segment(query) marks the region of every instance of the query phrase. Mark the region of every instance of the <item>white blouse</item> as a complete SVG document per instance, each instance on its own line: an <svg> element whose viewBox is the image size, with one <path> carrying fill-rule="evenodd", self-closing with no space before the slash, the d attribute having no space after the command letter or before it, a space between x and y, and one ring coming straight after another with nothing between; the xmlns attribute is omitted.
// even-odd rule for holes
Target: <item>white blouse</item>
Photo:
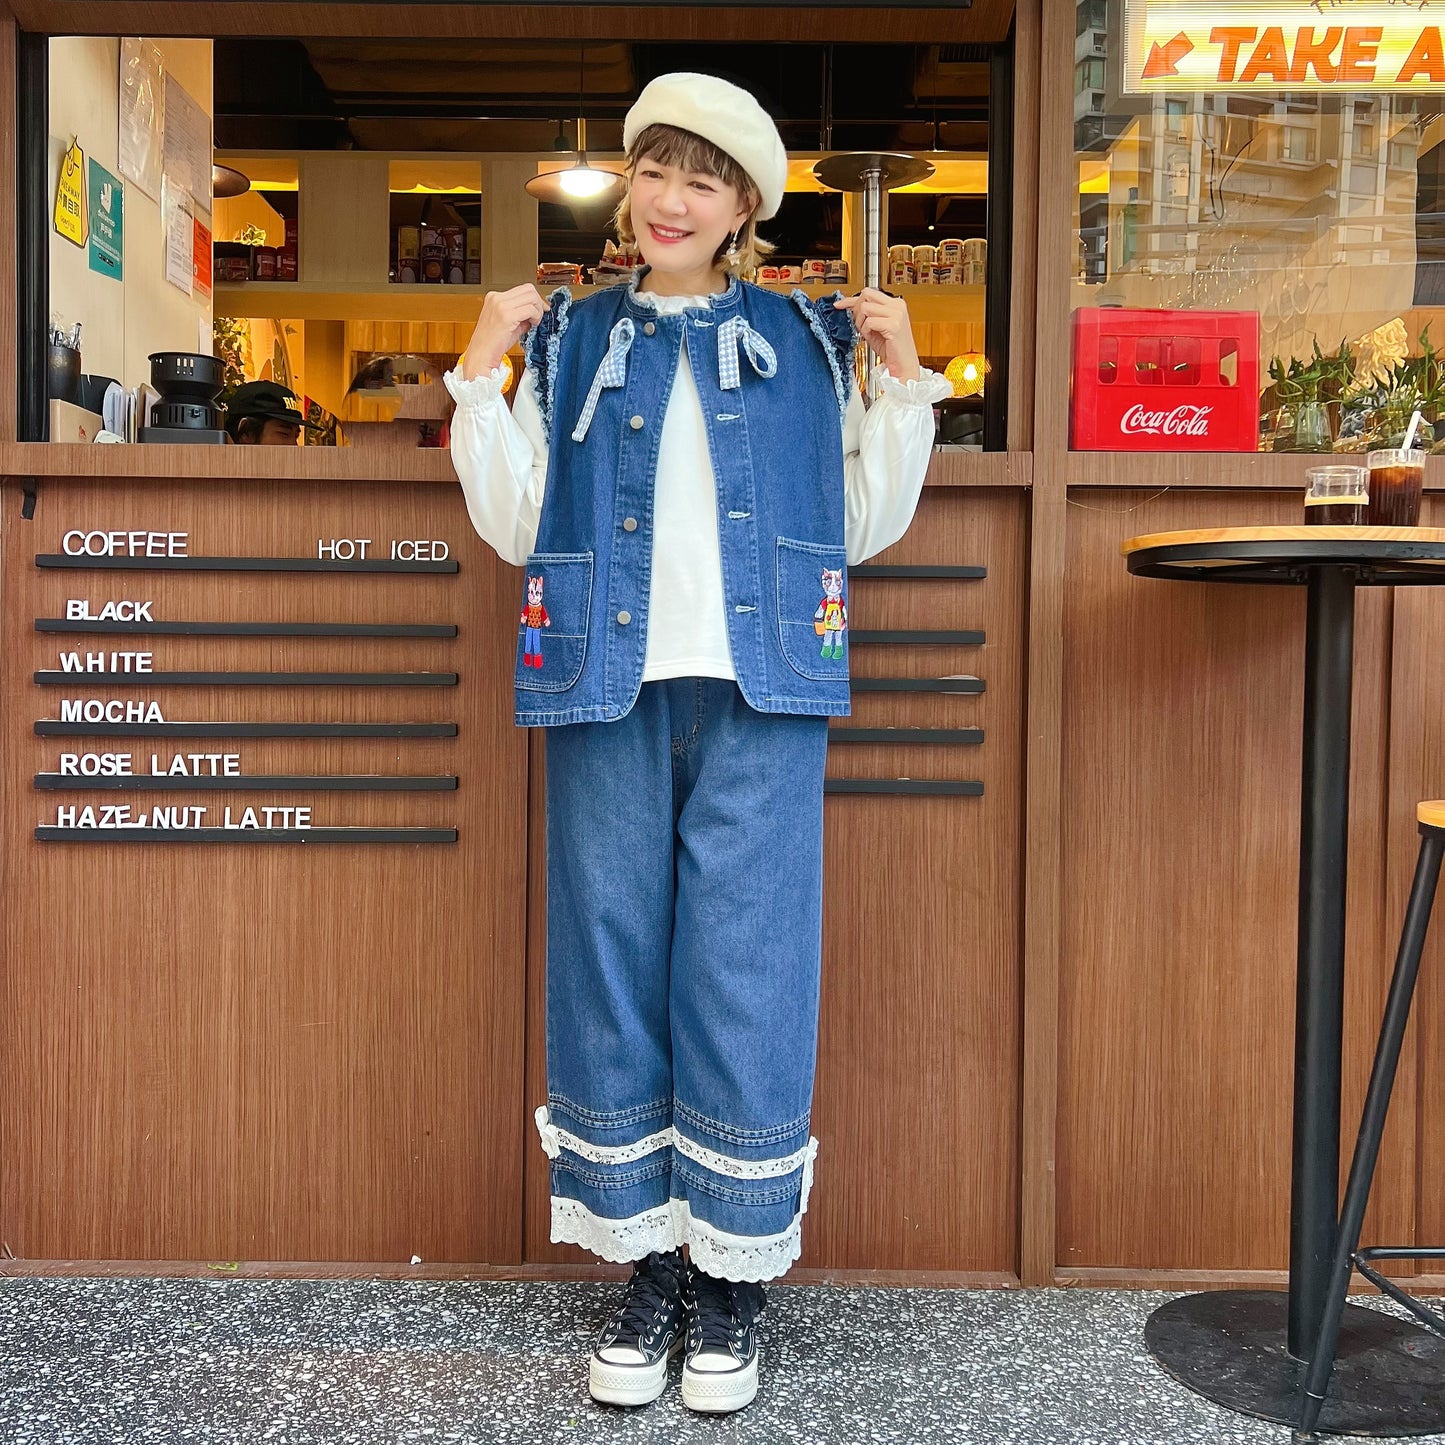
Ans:
<svg viewBox="0 0 1445 1445"><path fill-rule="evenodd" d="M664 417L655 481L653 553L643 682L690 676L734 678L727 632L714 478L699 395L684 346ZM474 528L505 562L523 566L534 548L546 481L548 450L532 374L525 371L510 412L501 393L503 369L466 381L459 366L444 378L457 407L451 426L451 453ZM855 388L843 422L845 539L848 562L857 564L899 540L911 522L922 488L933 443L932 403L951 394L951 385L926 369L916 381L903 383L880 371L880 397L867 409ZM666 315L708 304L708 298L638 292L638 299Z"/></svg>

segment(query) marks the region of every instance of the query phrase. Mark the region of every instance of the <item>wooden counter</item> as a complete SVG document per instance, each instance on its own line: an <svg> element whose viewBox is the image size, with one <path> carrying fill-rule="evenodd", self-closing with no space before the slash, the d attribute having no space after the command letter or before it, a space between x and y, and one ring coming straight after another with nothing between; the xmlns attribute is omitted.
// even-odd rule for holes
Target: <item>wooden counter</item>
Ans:
<svg viewBox="0 0 1445 1445"><path fill-rule="evenodd" d="M514 1265L579 1262L547 1242L545 1163L529 1121L543 1095L543 740L510 725L519 578L474 537L447 453L263 448L9 446L0 448L5 812L0 1058L28 1060L0 1093L0 1132L21 1168L0 1170L2 1236L19 1260L247 1259ZM816 1126L826 1142L806 1235L809 1266L1010 1280L1017 1260L1018 924L1028 458L940 452L915 528L853 581L855 712L829 757L827 965ZM351 570L361 541L388 568L397 538L447 559L383 572ZM971 1209L919 1211L919 1199L963 1199ZM363 635L379 626L446 635ZM409 736L355 736L400 725Z"/></svg>

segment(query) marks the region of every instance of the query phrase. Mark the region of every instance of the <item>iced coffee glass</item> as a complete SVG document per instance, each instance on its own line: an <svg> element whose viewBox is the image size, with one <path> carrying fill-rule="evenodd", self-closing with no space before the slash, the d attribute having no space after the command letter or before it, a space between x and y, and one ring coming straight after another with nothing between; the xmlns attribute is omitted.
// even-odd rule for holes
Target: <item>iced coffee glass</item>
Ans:
<svg viewBox="0 0 1445 1445"><path fill-rule="evenodd" d="M1422 449L1407 450L1392 448L1368 452L1369 498L1367 510L1367 524L1377 526L1417 526L1419 520L1426 454Z"/></svg>
<svg viewBox="0 0 1445 1445"><path fill-rule="evenodd" d="M1356 465L1334 465L1309 468L1306 472L1307 488L1304 500L1305 512L1306 525L1360 525L1364 520L1368 499L1367 468Z"/></svg>

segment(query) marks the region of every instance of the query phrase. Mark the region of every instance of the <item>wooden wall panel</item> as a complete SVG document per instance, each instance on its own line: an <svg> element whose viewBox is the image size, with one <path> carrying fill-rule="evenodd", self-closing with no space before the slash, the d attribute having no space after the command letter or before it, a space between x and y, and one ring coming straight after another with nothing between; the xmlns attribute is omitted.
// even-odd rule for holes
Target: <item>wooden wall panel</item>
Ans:
<svg viewBox="0 0 1445 1445"><path fill-rule="evenodd" d="M65 33L184 35L434 37L498 39L565 36L582 39L648 37L652 40L893 42L922 41L997 43L1007 36L1014 0L975 0L967 7L937 6L921 9L835 7L831 5L776 7L703 5L511 5L452 3L383 5L322 0L288 3L224 0L202 7L184 0L10 0L23 28Z"/></svg>
<svg viewBox="0 0 1445 1445"><path fill-rule="evenodd" d="M1139 498L1137 493L1087 491L1070 507L1065 612L1063 907L1058 1268L1066 1278L1072 1268L1241 1270L1284 1267L1287 1255L1304 590L1131 579L1117 550L1126 536L1192 526L1284 522L1297 516L1298 495L1222 493ZM1357 609L1347 976L1346 1130L1352 1134L1388 971L1384 909L1388 675L1392 599L1387 591L1363 591ZM1375 1216L1387 1233L1408 1224L1413 1186L1412 1129L1397 1125L1389 1138Z"/></svg>
<svg viewBox="0 0 1445 1445"><path fill-rule="evenodd" d="M820 1141L817 1178L804 1231L803 1268L962 1271L1011 1275L1016 1271L1019 1084L1021 772L1026 496L995 489L929 488L909 536L875 561L899 563L982 562L990 571L986 581L906 581L854 579L849 624L856 628L983 628L988 642L981 650L854 645L853 664L857 676L938 676L965 671L986 677L984 696L855 694L853 724L985 728L984 746L898 749L849 744L830 751L829 776L975 777L986 784L983 798L831 796L826 803L826 846L833 863L825 887L824 985L814 1130ZM528 1106L543 1099L544 864L541 791L533 786L533 923L529 953ZM527 1259L581 1263L583 1255L548 1244L546 1168L528 1135Z"/></svg>
<svg viewBox="0 0 1445 1445"><path fill-rule="evenodd" d="M849 624L861 628L983 628L986 646L939 657L933 648L854 646L855 675L923 676L966 671L986 679L982 696L855 694L854 725L982 726L986 740L980 748L942 748L917 775L977 778L986 785L983 798L835 796L826 803L827 846L838 864L825 885L824 981L815 1131L820 1141L817 1178L805 1231L803 1267L1016 1273L1017 1267L1022 763L1027 500L1024 494L928 488L910 533L876 561L895 563L981 563L989 569L986 581L854 581ZM857 775L866 762L850 744L830 751L830 776ZM910 775L914 753L865 759L873 776Z"/></svg>
<svg viewBox="0 0 1445 1445"><path fill-rule="evenodd" d="M21 1258L519 1261L526 751L510 722L513 580L474 537L455 486L216 485L100 480L44 486L34 521L23 520L17 486L3 489L4 966L0 980L0 1240ZM162 802L222 807L307 802L315 825L457 826L456 845L252 845L36 843L31 830L64 803ZM64 529L141 527L189 531L191 554L315 556L318 537L445 538L461 566L457 575L305 575L37 570L34 554L58 551ZM144 772L152 752L239 751L244 772L457 774L454 793L33 792L32 774L56 769L60 751L129 751ZM34 719L57 716L60 696L158 698L168 719L456 720L459 736L432 740L286 739L200 742L34 737ZM35 616L63 616L65 599L152 598L156 619L456 622L455 640L75 637L33 632ZM150 648L156 668L457 672L459 686L381 688L108 686L37 687L31 670L56 667L61 649Z"/></svg>

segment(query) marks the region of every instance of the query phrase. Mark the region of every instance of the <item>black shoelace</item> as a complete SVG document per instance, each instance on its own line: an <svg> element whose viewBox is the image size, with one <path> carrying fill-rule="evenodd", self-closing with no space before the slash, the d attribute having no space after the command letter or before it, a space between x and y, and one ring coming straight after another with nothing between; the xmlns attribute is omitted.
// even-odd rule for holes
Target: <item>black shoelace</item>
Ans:
<svg viewBox="0 0 1445 1445"><path fill-rule="evenodd" d="M688 1344L694 1352L722 1351L726 1354L755 1320L761 1304L762 1291L755 1286L737 1285L695 1271L690 1278L692 1317L692 1337Z"/></svg>
<svg viewBox="0 0 1445 1445"><path fill-rule="evenodd" d="M675 1273L657 1252L652 1252L647 1259L636 1264L623 1301L608 1323L618 1343L632 1343L649 1335L659 1317L674 1308L680 1289L680 1283Z"/></svg>

